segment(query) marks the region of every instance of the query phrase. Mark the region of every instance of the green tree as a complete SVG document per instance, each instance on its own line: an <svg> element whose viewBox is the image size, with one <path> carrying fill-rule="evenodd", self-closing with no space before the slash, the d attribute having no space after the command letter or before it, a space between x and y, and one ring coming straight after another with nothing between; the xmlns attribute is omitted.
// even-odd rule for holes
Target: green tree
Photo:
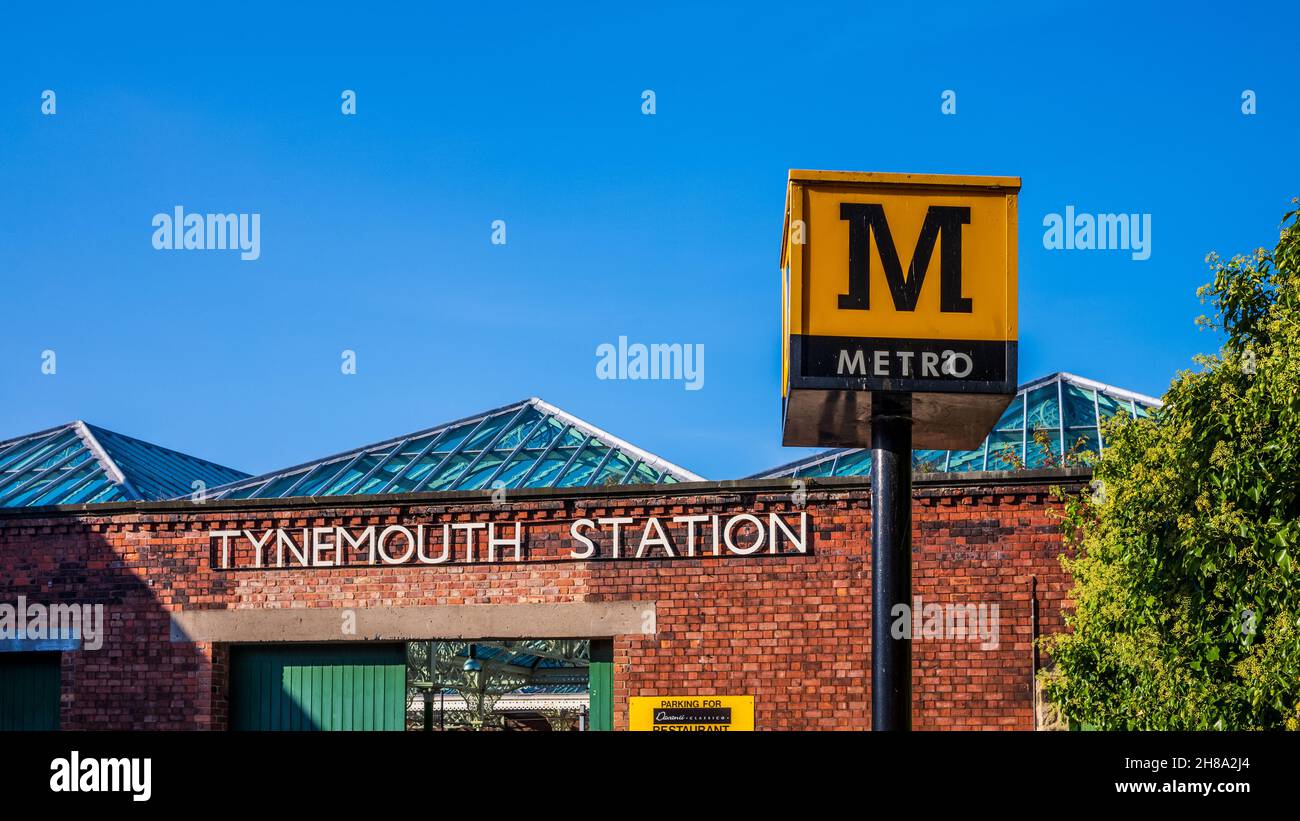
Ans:
<svg viewBox="0 0 1300 821"><path fill-rule="evenodd" d="M1300 210L1285 215L1277 248L1227 260L1209 255L1214 281L1197 292L1215 310L1197 322L1217 330L1225 341L1219 355L1196 357L1201 370L1180 372L1151 420L1114 419L1105 429L1106 449L1095 466L1092 492L1067 500L1064 525L1073 556L1062 557L1075 582L1067 632L1042 640L1054 667L1042 675L1045 694L1069 719L1106 729L1221 729L1300 728L1300 474Z"/></svg>

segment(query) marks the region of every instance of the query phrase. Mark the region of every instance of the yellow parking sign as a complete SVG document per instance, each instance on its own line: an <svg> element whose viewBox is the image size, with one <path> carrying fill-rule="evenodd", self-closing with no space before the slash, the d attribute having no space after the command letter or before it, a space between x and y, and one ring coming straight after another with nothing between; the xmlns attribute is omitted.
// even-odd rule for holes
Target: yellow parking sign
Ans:
<svg viewBox="0 0 1300 821"><path fill-rule="evenodd" d="M629 728L635 731L754 731L754 698L750 696L668 696L664 697L629 697Z"/></svg>

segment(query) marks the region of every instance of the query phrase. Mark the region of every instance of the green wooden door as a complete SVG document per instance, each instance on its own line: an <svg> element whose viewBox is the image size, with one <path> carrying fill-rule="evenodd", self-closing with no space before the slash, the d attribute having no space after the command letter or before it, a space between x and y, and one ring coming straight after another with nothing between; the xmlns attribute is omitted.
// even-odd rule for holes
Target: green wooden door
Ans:
<svg viewBox="0 0 1300 821"><path fill-rule="evenodd" d="M236 730L403 730L406 694L406 652L403 644L348 644L344 645L288 645L232 647L230 682L230 728Z"/></svg>
<svg viewBox="0 0 1300 821"><path fill-rule="evenodd" d="M60 721L60 654L56 652L0 652L0 731L27 730L58 730Z"/></svg>
<svg viewBox="0 0 1300 821"><path fill-rule="evenodd" d="M609 731L613 729L613 640L594 640L590 642L589 682L589 731Z"/></svg>

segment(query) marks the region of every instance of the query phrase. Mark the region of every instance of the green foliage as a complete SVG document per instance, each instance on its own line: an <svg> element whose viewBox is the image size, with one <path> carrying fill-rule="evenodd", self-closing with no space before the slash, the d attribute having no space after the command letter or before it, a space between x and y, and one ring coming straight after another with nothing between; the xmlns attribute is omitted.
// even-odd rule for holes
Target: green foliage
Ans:
<svg viewBox="0 0 1300 821"><path fill-rule="evenodd" d="M1038 449L1040 455L1035 469L1048 469L1077 467L1089 465L1095 460L1095 454L1086 449L1087 439L1081 436L1060 456L1056 456L1052 433L1041 429L1032 432L1033 447ZM1016 450L1006 449L999 457L1009 470L1030 470L1027 459L1021 458ZM1127 411L1121 409L1119 413L1127 415Z"/></svg>
<svg viewBox="0 0 1300 821"><path fill-rule="evenodd" d="M1201 370L1180 372L1151 419L1114 418L1104 428L1106 447L1094 470L1094 492L1067 501L1064 526L1075 557L1062 560L1075 581L1068 632L1042 640L1054 667L1042 676L1045 695L1073 720L1105 729L1300 729L1300 426L1300 208L1285 215L1277 249L1223 262L1212 253L1213 282L1197 292L1214 307L1214 317L1197 321L1220 332L1225 339L1220 355L1196 357Z"/></svg>

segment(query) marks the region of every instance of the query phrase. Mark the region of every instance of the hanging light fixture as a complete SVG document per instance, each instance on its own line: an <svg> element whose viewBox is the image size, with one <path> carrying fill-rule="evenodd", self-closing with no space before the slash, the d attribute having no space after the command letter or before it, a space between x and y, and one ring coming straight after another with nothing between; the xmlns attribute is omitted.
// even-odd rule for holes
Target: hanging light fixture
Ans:
<svg viewBox="0 0 1300 821"><path fill-rule="evenodd" d="M477 658L477 650L476 645L470 643L469 650L469 656L462 667L469 688L474 691L480 691L483 680L483 667L481 662Z"/></svg>

